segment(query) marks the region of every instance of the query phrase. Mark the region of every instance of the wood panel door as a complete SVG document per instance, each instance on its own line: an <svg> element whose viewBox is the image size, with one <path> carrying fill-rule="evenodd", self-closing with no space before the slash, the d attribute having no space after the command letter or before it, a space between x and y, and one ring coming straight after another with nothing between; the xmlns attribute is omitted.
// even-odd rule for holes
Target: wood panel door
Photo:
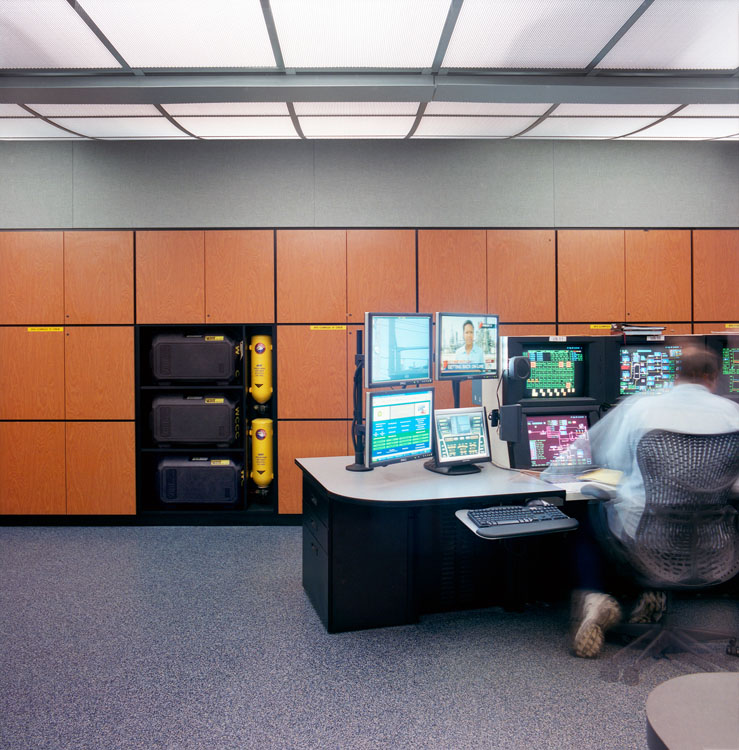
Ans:
<svg viewBox="0 0 739 750"><path fill-rule="evenodd" d="M624 230L559 230L557 234L558 294L558 321L575 322L622 322L625 318L625 269Z"/></svg>
<svg viewBox="0 0 739 750"><path fill-rule="evenodd" d="M27 327L0 327L0 419L10 419L47 420L64 419L64 346L65 340L63 327L35 329Z"/></svg>
<svg viewBox="0 0 739 750"><path fill-rule="evenodd" d="M347 318L349 322L362 324L365 312L382 312L403 313L416 312L416 259L414 230L347 230Z"/></svg>
<svg viewBox="0 0 739 750"><path fill-rule="evenodd" d="M72 324L130 324L134 323L133 233L129 231L64 232L64 270L65 316L66 322Z"/></svg>
<svg viewBox="0 0 739 750"><path fill-rule="evenodd" d="M569 323L571 324L564 324L560 323L557 327L558 335L571 336L611 336L611 329L609 324Z"/></svg>
<svg viewBox="0 0 739 750"><path fill-rule="evenodd" d="M228 231L214 230L205 232L205 319L207 323L274 323L274 234L272 230L240 230Z"/></svg>
<svg viewBox="0 0 739 750"><path fill-rule="evenodd" d="M134 515L136 510L135 463L135 426L133 422L66 422L66 474L67 514L113 515Z"/></svg>
<svg viewBox="0 0 739 750"><path fill-rule="evenodd" d="M64 422L0 422L0 514L62 514L66 513Z"/></svg>
<svg viewBox="0 0 739 750"><path fill-rule="evenodd" d="M555 234L553 230L488 230L487 235L488 314L499 314L502 321L513 323L533 322L542 323L556 321Z"/></svg>
<svg viewBox="0 0 739 750"><path fill-rule="evenodd" d="M694 321L731 321L739 319L739 229L724 230L693 230L693 271Z"/></svg>
<svg viewBox="0 0 739 750"><path fill-rule="evenodd" d="M141 324L160 323L164 324L201 323L205 322L204 297L204 233L200 231L143 231L136 233L136 292L137 322Z"/></svg>
<svg viewBox="0 0 739 750"><path fill-rule="evenodd" d="M500 332L500 336L553 336L557 334L557 326L553 323L546 323L544 324L502 324L499 326Z"/></svg>
<svg viewBox="0 0 739 750"><path fill-rule="evenodd" d="M693 323L693 332L696 334L717 334L733 336L739 336L739 322L733 322L729 323Z"/></svg>
<svg viewBox="0 0 739 750"><path fill-rule="evenodd" d="M647 322L656 320L691 321L691 239L689 230L625 230L626 288L626 322Z"/></svg>
<svg viewBox="0 0 739 750"><path fill-rule="evenodd" d="M63 232L35 232L0 232L0 324L61 325L64 321Z"/></svg>
<svg viewBox="0 0 739 750"><path fill-rule="evenodd" d="M418 312L432 313L439 311L483 314L487 313L487 271L485 230L418 230Z"/></svg>
<svg viewBox="0 0 739 750"><path fill-rule="evenodd" d="M278 419L338 419L347 418L347 330L321 330L311 326L293 326L281 325L277 329Z"/></svg>
<svg viewBox="0 0 739 750"><path fill-rule="evenodd" d="M302 513L302 472L295 463L295 459L300 457L345 456L350 422L344 421L279 421L279 427L277 476L279 488L278 512L282 514ZM347 464L352 463L352 459L348 458Z"/></svg>
<svg viewBox="0 0 739 750"><path fill-rule="evenodd" d="M66 328L65 357L65 375L66 419L135 419L134 335L132 326L88 327L76 327L70 326Z"/></svg>
<svg viewBox="0 0 739 750"><path fill-rule="evenodd" d="M277 321L285 323L344 323L347 317L346 302L346 230L277 230Z"/></svg>

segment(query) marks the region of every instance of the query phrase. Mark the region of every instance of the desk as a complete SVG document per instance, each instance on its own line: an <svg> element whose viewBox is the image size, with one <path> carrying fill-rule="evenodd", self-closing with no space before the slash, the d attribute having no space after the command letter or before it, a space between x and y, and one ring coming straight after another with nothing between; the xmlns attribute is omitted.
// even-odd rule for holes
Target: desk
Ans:
<svg viewBox="0 0 739 750"><path fill-rule="evenodd" d="M519 591L523 565L516 565L516 552L529 542L524 539L506 540L496 544L476 538L454 516L456 509L479 508L497 504L522 504L533 497L544 497L560 506L564 501L565 491L534 478L496 468L490 464L481 464L481 473L459 476L445 476L426 471L421 460L392 465L363 473L347 472L344 467L353 461L352 457L296 458L303 473L303 587L329 633L417 622L419 614L508 603Z"/></svg>

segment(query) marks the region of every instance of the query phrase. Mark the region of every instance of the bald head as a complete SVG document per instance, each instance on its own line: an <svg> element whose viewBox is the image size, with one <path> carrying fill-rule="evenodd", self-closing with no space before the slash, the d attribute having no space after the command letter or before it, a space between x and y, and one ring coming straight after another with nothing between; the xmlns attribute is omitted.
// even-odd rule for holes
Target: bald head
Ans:
<svg viewBox="0 0 739 750"><path fill-rule="evenodd" d="M703 385L711 390L715 389L716 384L719 373L719 361L717 356L714 352L695 346L684 347L680 360L680 371L677 379L679 383L690 383Z"/></svg>

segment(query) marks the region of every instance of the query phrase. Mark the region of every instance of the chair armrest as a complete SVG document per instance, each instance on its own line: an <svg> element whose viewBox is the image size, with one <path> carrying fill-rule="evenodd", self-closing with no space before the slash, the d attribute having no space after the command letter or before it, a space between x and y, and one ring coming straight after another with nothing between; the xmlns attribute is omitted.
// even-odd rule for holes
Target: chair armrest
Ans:
<svg viewBox="0 0 739 750"><path fill-rule="evenodd" d="M588 483L579 488L580 493L585 496L601 501L606 501L614 499L616 496L615 490L610 490L597 484Z"/></svg>

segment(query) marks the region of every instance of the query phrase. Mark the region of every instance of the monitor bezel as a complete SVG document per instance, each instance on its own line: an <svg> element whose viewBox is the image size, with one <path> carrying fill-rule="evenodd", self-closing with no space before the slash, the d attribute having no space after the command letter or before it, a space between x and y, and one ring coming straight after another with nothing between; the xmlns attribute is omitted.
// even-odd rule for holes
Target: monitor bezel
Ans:
<svg viewBox="0 0 739 750"><path fill-rule="evenodd" d="M429 313L400 313L366 312L364 327L364 385L366 389L377 388L391 388L395 386L424 385L433 383L433 316ZM420 379L374 381L371 353L373 348L374 338L372 323L373 318L421 318L428 319L429 377Z"/></svg>
<svg viewBox="0 0 739 750"><path fill-rule="evenodd" d="M431 458L434 454L434 437L433 433L434 421L435 390L432 386L423 388L382 391L367 390L365 400L365 465L371 469L392 464ZM428 451L416 455L401 457L394 457L376 462L372 462L372 427L373 417L372 406L375 398L391 395L404 396L415 393L430 393L430 410L429 414L430 424L430 445Z"/></svg>
<svg viewBox="0 0 739 750"><path fill-rule="evenodd" d="M484 406L478 405L465 407L434 410L433 417L433 437L434 459L437 466L454 466L466 464L475 464L492 462L492 457L490 440L487 423L487 412ZM481 413L483 421L483 431L486 450L486 456L478 458L464 457L441 459L440 442L437 427L437 415L460 415L465 413Z"/></svg>
<svg viewBox="0 0 739 750"><path fill-rule="evenodd" d="M500 344L500 316L496 314L447 312L435 312L435 342L434 373L437 380L441 381L485 379L495 379L499 377L501 371L500 358L501 349ZM441 365L442 340L441 333L442 328L441 323L443 317L470 319L476 318L495 319L495 337L496 369L492 372L480 372L456 374L442 372Z"/></svg>

